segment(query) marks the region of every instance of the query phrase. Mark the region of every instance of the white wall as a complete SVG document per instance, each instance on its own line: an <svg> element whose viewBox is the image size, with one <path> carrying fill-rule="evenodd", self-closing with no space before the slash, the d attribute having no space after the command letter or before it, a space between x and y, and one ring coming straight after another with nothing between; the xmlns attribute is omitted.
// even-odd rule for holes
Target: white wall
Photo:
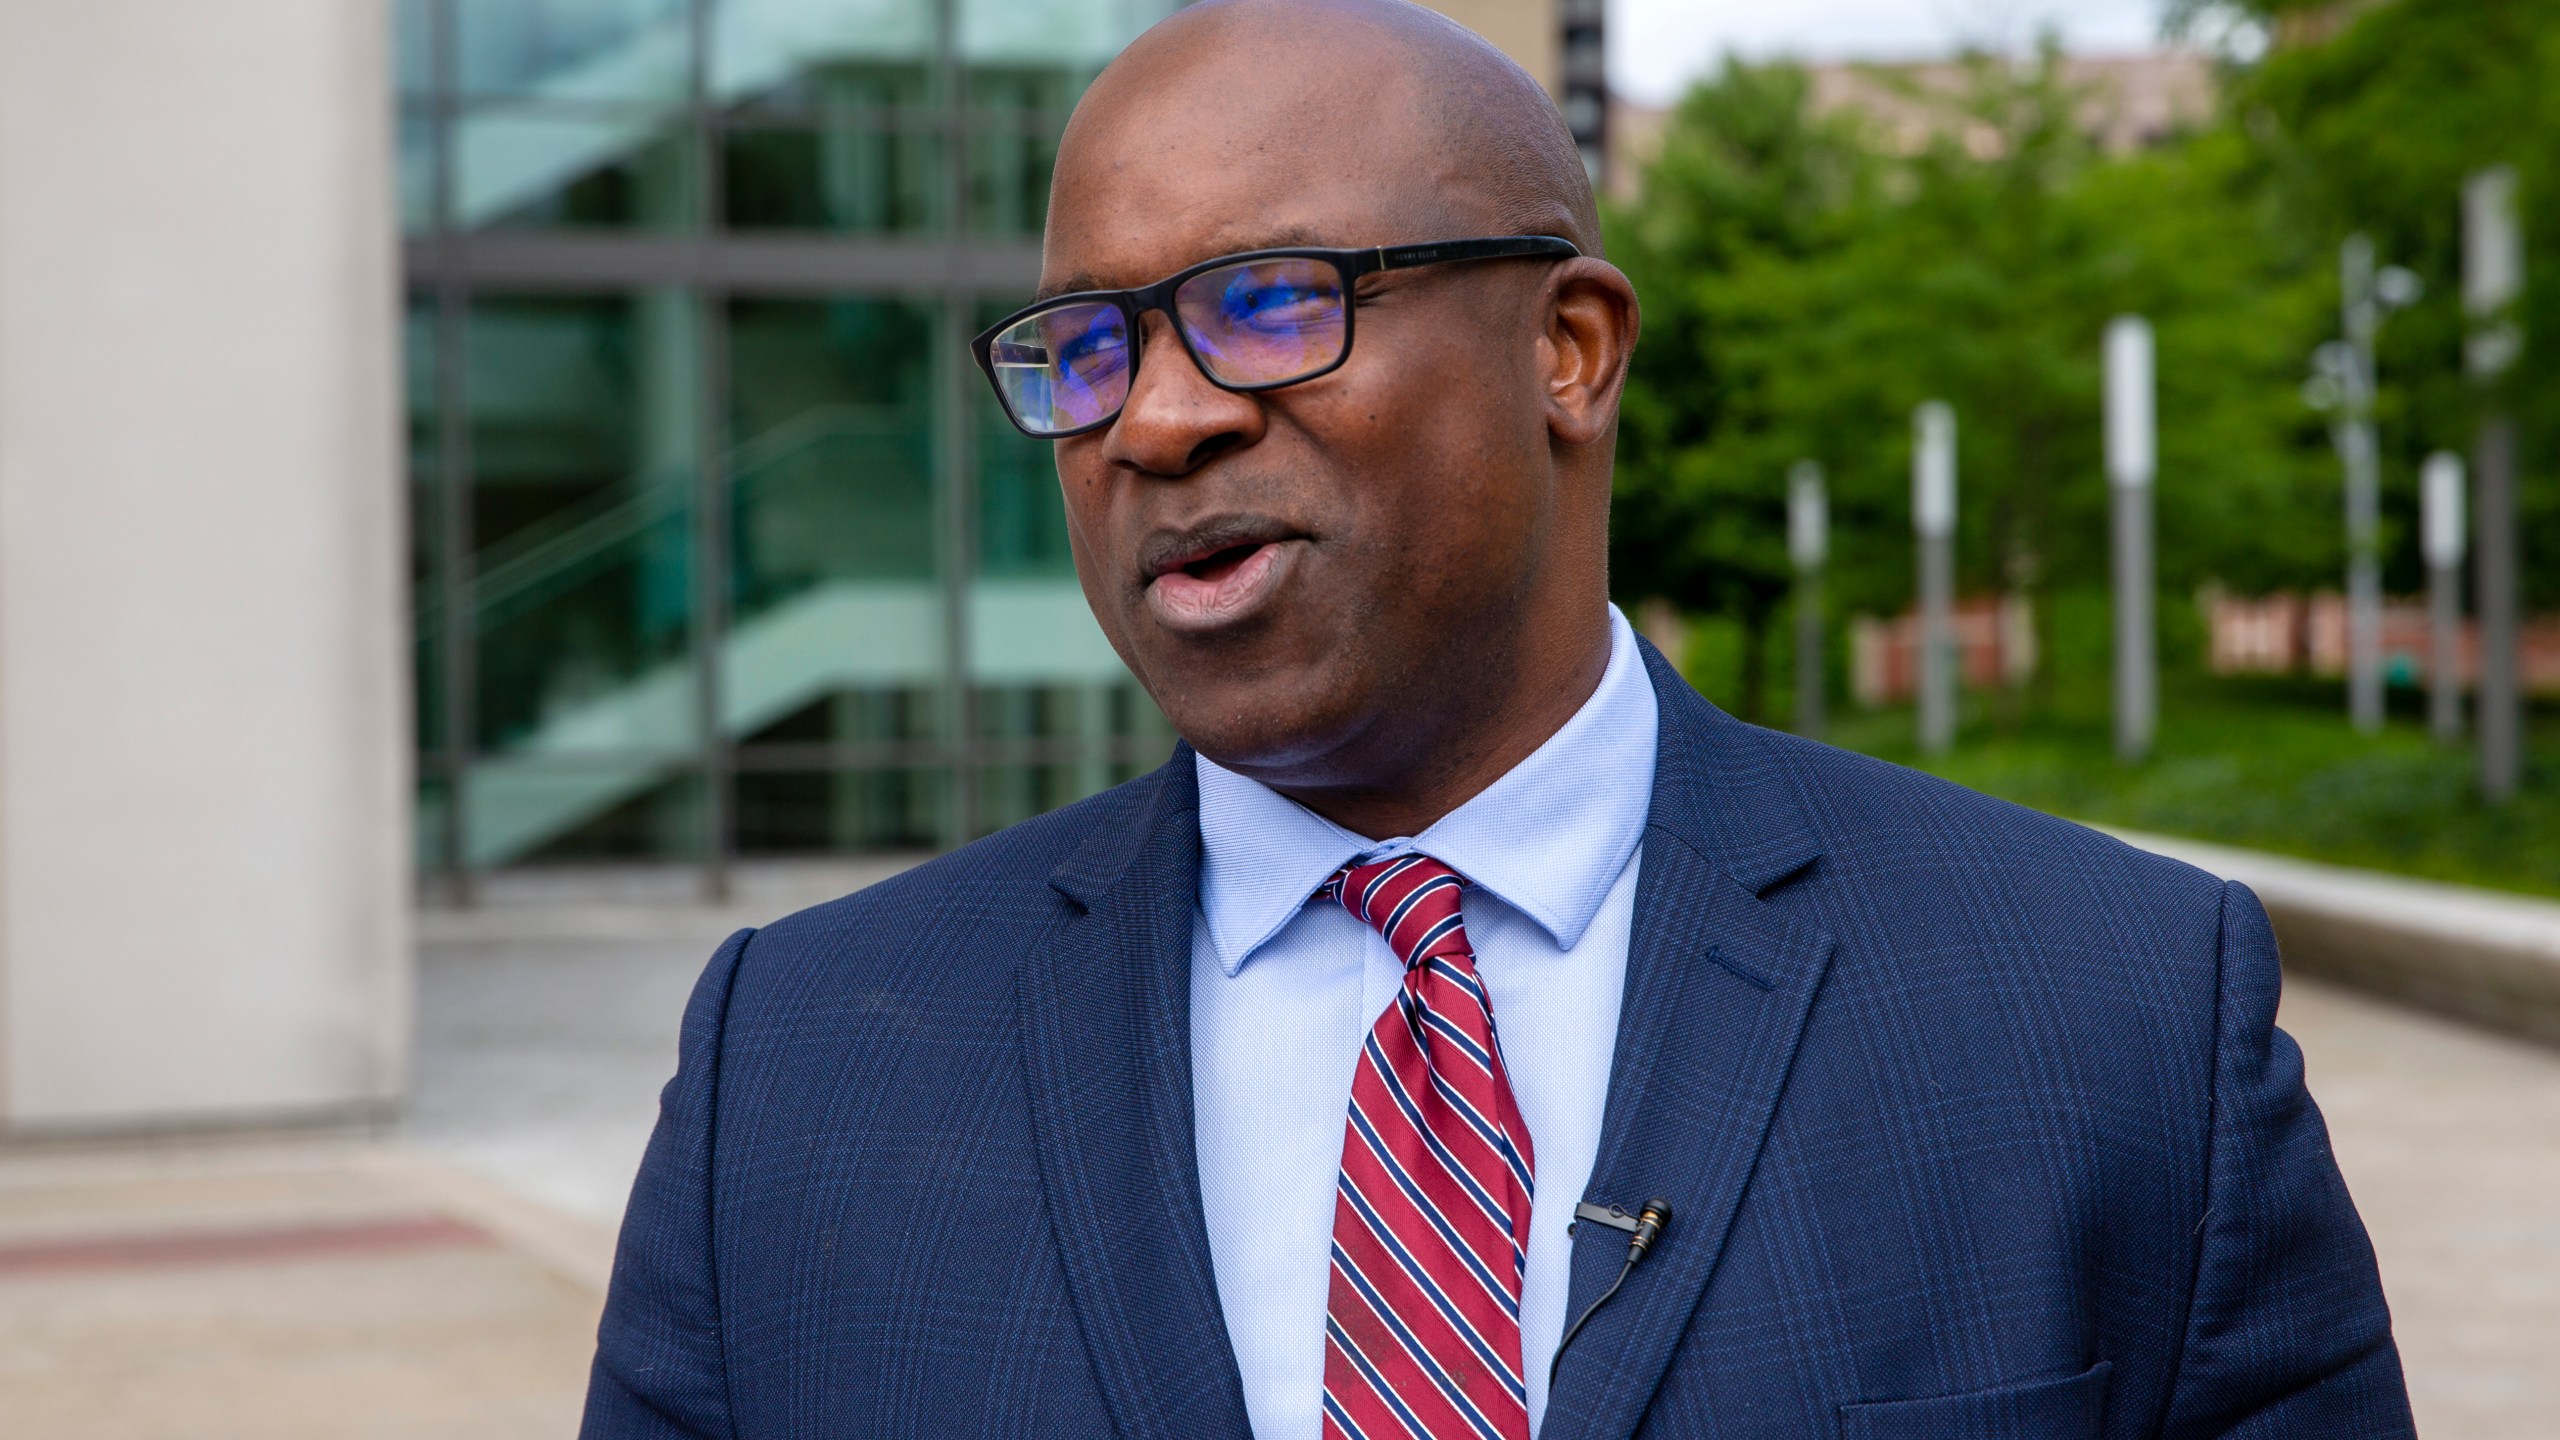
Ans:
<svg viewBox="0 0 2560 1440"><path fill-rule="evenodd" d="M392 217L386 4L331 0L0 0L0 1134L292 1119L379 1112L402 1092L408 1035L406 677L395 348L398 276Z"/></svg>

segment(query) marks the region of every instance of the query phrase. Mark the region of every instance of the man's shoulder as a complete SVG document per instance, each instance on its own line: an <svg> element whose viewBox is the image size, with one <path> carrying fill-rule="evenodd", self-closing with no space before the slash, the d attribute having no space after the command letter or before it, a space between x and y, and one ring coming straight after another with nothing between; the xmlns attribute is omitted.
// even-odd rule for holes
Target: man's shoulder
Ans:
<svg viewBox="0 0 2560 1440"><path fill-rule="evenodd" d="M1662 710L1662 763L1690 793L1672 799L1675 820L1741 854L1757 851L1816 856L1807 872L1816 891L1856 890L1869 911L1948 912L1986 924L2007 916L2046 935L2129 924L2167 914L2209 917L2217 929L2228 886L2193 866L2135 848L2087 826L2007 802L1906 766L1736 720L1695 694L1658 652L1645 649ZM1793 837L1773 846L1773 834Z"/></svg>
<svg viewBox="0 0 2560 1440"><path fill-rule="evenodd" d="M1819 854L1799 877L1768 892L1768 903L1828 936L1833 946L1823 992L1835 1035L1854 1035L1858 1049L1924 1053L1995 1088L2087 1092L2146 1086L2180 1107L2202 1104L2229 987L2273 984L2273 947L2230 943L2246 904L2219 878L2074 822L2018 806L1910 768L1763 731L1754 742L1763 762L1790 793ZM2053 1035L2073 1037L2061 1053L2050 1050Z"/></svg>
<svg viewBox="0 0 2560 1440"><path fill-rule="evenodd" d="M759 929L750 944L750 968L771 971L819 966L838 973L882 980L904 972L965 986L1072 910L1071 900L1050 882L1093 846L1129 838L1153 821L1165 775L1160 770L997 832L848 895L793 913Z"/></svg>
<svg viewBox="0 0 2560 1440"><path fill-rule="evenodd" d="M2088 825L2013 803L1909 767L1788 735L1762 731L1773 759L1791 775L1809 808L1816 811L1828 851L1856 861L1877 850L1974 870L2048 876L2058 872L2120 879L2136 894L2189 900L2220 892L2223 882L2192 865L2132 846Z"/></svg>
<svg viewBox="0 0 2560 1440"><path fill-rule="evenodd" d="M1790 794L1821 851L1816 871L1834 900L1823 908L1845 928L1885 927L1904 937L1927 932L1957 943L2033 947L2049 965L2067 965L2074 956L2106 964L2131 955L2190 957L2209 967L2219 942L2228 888L2222 880L2191 865L2134 847L2086 825L2011 803L1904 766L1786 734L1752 729L1749 743Z"/></svg>

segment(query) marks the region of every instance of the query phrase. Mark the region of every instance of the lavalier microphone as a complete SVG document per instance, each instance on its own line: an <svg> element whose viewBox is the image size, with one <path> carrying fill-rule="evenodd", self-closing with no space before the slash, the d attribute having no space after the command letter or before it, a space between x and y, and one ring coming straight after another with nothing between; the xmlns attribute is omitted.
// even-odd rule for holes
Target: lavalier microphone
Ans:
<svg viewBox="0 0 2560 1440"><path fill-rule="evenodd" d="M1630 1233L1628 1255L1614 1282L1582 1311L1564 1333L1551 1360L1549 1380L1550 1392L1565 1348L1599 1308L1619 1291L1635 1266L1662 1237L1672 1214L1669 1200L1659 1197L1647 1200L1636 1214L1630 1216L1623 1208L1582 1202L1576 1206L1576 1224L1586 1220Z"/></svg>

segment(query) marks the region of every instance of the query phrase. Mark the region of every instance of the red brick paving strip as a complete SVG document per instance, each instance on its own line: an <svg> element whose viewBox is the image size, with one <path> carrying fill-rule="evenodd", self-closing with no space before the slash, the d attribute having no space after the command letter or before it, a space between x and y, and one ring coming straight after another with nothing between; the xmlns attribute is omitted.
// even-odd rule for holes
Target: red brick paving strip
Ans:
<svg viewBox="0 0 2560 1440"><path fill-rule="evenodd" d="M49 1241L0 1245L0 1277L340 1256L369 1256L438 1248L494 1246L499 1242L480 1228L444 1216L415 1216L373 1221L220 1231L197 1231Z"/></svg>

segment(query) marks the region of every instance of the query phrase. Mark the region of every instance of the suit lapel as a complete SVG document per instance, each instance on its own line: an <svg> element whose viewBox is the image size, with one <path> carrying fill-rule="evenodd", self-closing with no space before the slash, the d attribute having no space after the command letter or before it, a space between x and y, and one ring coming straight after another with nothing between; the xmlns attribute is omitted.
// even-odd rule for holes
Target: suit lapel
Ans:
<svg viewBox="0 0 2560 1440"><path fill-rule="evenodd" d="M1624 1440L1638 1425L1711 1278L1758 1155L1833 947L1830 936L1789 916L1760 896L1816 859L1816 844L1764 739L1710 707L1645 646L1663 717L1653 805L1643 845L1620 1032L1588 1199L1633 1208L1656 1195L1672 1202L1673 1218L1660 1242L1578 1337L1560 1369L1542 1430L1545 1440ZM1628 1252L1624 1233L1588 1223L1576 1228L1568 1314L1578 1314L1615 1279Z"/></svg>
<svg viewBox="0 0 2560 1440"><path fill-rule="evenodd" d="M1641 867L1620 1030L1593 1177L1584 1198L1631 1207L1658 1194L1675 1206L1665 1238L1575 1341L1546 1411L1543 1440L1624 1440L1641 1420L1719 1260L1832 951L1832 939L1762 898L1818 855L1776 758L1758 734L1713 710L1647 645L1642 646L1661 708L1661 743ZM1199 866L1196 779L1184 746L1119 819L1098 819L1094 836L1051 879L1077 907L1021 965L1018 983L1022 1041L1043 1185L1078 1320L1118 1429L1133 1440L1189 1440L1250 1434L1242 1387L1219 1305L1200 1197L1193 1131L1188 972ZM1577 1314L1615 1277L1626 1252L1623 1233L1590 1224L1577 1228L1569 1313Z"/></svg>
<svg viewBox="0 0 2560 1440"><path fill-rule="evenodd" d="M1242 1387L1219 1307L1197 1176L1190 1063L1189 968L1199 866L1196 785L1190 751L1183 746L1121 823L1107 820L1051 880L1078 907L1020 967L1018 988L1022 1041L1044 1192L1087 1348L1119 1431L1133 1440L1184 1440L1249 1434Z"/></svg>

